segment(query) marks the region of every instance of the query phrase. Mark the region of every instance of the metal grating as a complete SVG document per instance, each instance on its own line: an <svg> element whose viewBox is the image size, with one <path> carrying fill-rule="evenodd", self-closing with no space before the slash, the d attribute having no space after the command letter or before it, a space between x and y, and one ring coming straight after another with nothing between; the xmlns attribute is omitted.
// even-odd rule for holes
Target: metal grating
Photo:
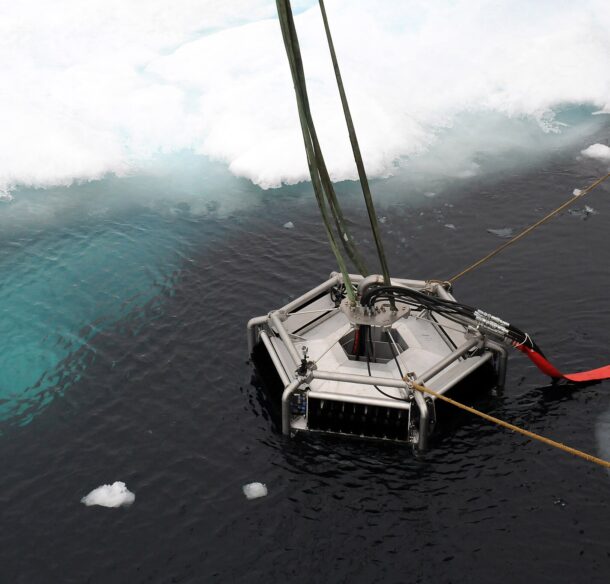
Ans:
<svg viewBox="0 0 610 584"><path fill-rule="evenodd" d="M360 404L328 399L309 398L307 405L307 425L310 430L397 441L408 441L408 425L409 411L405 409Z"/></svg>

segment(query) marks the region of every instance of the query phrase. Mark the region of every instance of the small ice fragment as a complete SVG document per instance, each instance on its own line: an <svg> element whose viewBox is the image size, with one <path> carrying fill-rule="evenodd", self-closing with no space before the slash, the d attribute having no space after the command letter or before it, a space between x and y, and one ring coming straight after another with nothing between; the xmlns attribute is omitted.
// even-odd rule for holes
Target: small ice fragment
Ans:
<svg viewBox="0 0 610 584"><path fill-rule="evenodd" d="M569 214L570 214L584 220L588 219L592 215L597 215L598 211L586 204L583 208L575 209L568 210Z"/></svg>
<svg viewBox="0 0 610 584"><path fill-rule="evenodd" d="M454 224L448 223L443 226L449 229L453 229L452 230L456 229L456 226Z"/></svg>
<svg viewBox="0 0 610 584"><path fill-rule="evenodd" d="M242 487L244 494L248 500L264 497L268 494L268 490L265 484L258 482L254 482L245 485Z"/></svg>
<svg viewBox="0 0 610 584"><path fill-rule="evenodd" d="M5 202L9 202L13 200L13 196L9 193L5 191L0 190L0 201Z"/></svg>
<svg viewBox="0 0 610 584"><path fill-rule="evenodd" d="M582 190L580 189L574 189L573 192L573 196L578 196L582 194Z"/></svg>
<svg viewBox="0 0 610 584"><path fill-rule="evenodd" d="M603 144L597 143L592 145L581 151L581 154L588 157L600 160L610 160L610 147Z"/></svg>
<svg viewBox="0 0 610 584"><path fill-rule="evenodd" d="M425 192L424 195L425 196L429 198L435 197L437 193L433 192Z"/></svg>
<svg viewBox="0 0 610 584"><path fill-rule="evenodd" d="M81 499L82 503L88 506L97 505L112 508L131 505L135 499L135 494L128 490L124 482L116 481L111 485L105 484L95 489Z"/></svg>
<svg viewBox="0 0 610 584"><path fill-rule="evenodd" d="M387 220L387 217L386 216L383 216L379 217L379 222L383 224L385 224Z"/></svg>
<svg viewBox="0 0 610 584"><path fill-rule="evenodd" d="M585 205L584 210L587 214L598 214L598 212L593 208L588 205Z"/></svg>
<svg viewBox="0 0 610 584"><path fill-rule="evenodd" d="M293 229L294 227L294 223L291 221L289 221L283 225L284 228L289 229Z"/></svg>
<svg viewBox="0 0 610 584"><path fill-rule="evenodd" d="M487 233L488 232L501 238L507 238L511 237L514 233L514 229L509 227L505 228L493 229L487 229Z"/></svg>

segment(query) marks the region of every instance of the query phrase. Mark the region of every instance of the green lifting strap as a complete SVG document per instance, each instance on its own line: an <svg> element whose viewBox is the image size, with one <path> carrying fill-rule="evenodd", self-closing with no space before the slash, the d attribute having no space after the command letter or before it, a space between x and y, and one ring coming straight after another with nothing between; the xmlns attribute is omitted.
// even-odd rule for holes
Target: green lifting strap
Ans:
<svg viewBox="0 0 610 584"><path fill-rule="evenodd" d="M281 29L291 71L296 96L300 122L305 146L310 174L314 191L333 253L343 277L347 295L351 302L355 302L355 296L347 268L332 230L321 180L319 161L323 161L321 152L314 133L313 124L306 93L302 63L298 41L292 20L292 13L289 0L276 0Z"/></svg>
<svg viewBox="0 0 610 584"><path fill-rule="evenodd" d="M355 245L346 225L345 220L324 160L311 113L299 44L289 0L286 7L286 24L296 67L297 81L294 82L296 92L300 93L306 120L313 146L322 187L330 208L339 236L348 255L358 270L363 275L368 275L368 271L364 262Z"/></svg>
<svg viewBox="0 0 610 584"><path fill-rule="evenodd" d="M374 238L382 270L385 285L391 285L390 276L384 249L379 230L378 222L360 149L346 95L333 43L323 0L319 0L319 4L322 15L325 30L334 70L349 134L351 145L365 201Z"/></svg>

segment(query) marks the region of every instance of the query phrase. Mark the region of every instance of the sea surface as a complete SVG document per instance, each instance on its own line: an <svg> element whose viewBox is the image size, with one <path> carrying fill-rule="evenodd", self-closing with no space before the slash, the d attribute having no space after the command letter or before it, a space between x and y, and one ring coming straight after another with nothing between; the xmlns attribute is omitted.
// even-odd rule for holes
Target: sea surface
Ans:
<svg viewBox="0 0 610 584"><path fill-rule="evenodd" d="M610 577L610 474L599 467L464 415L443 430L425 454L400 445L308 436L285 439L267 409L266 398L247 355L246 320L276 308L321 282L335 269L308 183L265 191L213 164L189 161L165 173L106 179L65 188L15 191L11 202L0 202L0 582L9 584L184 582L404 583L492 582L607 583ZM412 278L448 278L606 172L608 164L580 156L582 148L608 139L607 125L568 144L561 144L525 165L500 164L486 173L484 151L477 165L455 175L403 174L372 182L392 274ZM556 365L568 373L610 363L610 184L606 184L521 242L457 283L455 296L526 329ZM595 455L610 459L610 382L580 387L554 386L517 352L511 355L506 389L500 394L482 393L476 404L486 412ZM375 263L362 200L353 182L336 185L355 235L371 264ZM85 507L79 500L96 486L123 480L137 498L130 508ZM255 480L267 484L269 496L249 502L241 487Z"/></svg>

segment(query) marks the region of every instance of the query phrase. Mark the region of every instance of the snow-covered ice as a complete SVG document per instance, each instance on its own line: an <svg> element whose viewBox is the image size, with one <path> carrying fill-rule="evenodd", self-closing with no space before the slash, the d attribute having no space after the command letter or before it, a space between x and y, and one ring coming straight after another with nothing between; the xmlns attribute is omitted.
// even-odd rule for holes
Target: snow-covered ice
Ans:
<svg viewBox="0 0 610 584"><path fill-rule="evenodd" d="M587 157L606 161L606 160L610 161L610 147L606 145L600 143L596 143L581 151L581 154Z"/></svg>

